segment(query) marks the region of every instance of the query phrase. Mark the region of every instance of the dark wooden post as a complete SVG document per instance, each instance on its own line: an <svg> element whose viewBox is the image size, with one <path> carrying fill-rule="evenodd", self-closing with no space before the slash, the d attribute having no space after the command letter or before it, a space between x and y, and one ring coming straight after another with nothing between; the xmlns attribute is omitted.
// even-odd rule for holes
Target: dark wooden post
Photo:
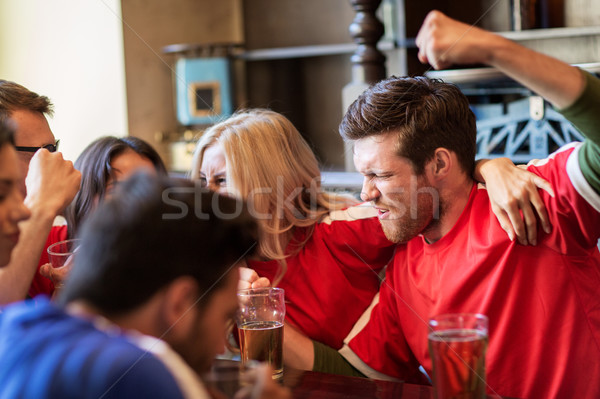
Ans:
<svg viewBox="0 0 600 399"><path fill-rule="evenodd" d="M350 33L354 40L358 45L356 52L352 55L351 60L353 64L353 82L373 83L385 78L386 73L385 68L385 63L386 57L377 47L377 43L384 34L384 26L380 20L376 17L375 13L382 0L349 0L352 6L356 12L356 16L349 28Z"/></svg>

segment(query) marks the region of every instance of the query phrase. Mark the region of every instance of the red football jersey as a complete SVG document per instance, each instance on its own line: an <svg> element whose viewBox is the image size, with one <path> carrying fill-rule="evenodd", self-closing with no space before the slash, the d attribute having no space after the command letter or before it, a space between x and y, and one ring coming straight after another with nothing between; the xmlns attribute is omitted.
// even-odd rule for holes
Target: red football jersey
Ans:
<svg viewBox="0 0 600 399"><path fill-rule="evenodd" d="M38 266L28 293L29 297L33 298L34 297L41 294L51 296L54 291L54 285L51 280L41 275L39 272L40 267L44 264L49 263L49 259L47 251L48 247L53 244L67 239L67 225L62 225L60 226L53 226L50 231L47 241L42 252Z"/></svg>
<svg viewBox="0 0 600 399"><path fill-rule="evenodd" d="M379 288L380 282L379 274L391 259L395 246L385 237L380 222L371 208L358 206L342 211L336 211L323 221L316 224L313 233L297 255L287 258L287 271L278 286L285 290L286 308L286 319L312 339L319 341L337 349L341 347L344 339L360 316L368 307ZM279 269L279 264L275 261L262 262L252 260L247 264L261 275L273 281ZM292 242L303 242L306 238L306 229L297 229Z"/></svg>
<svg viewBox="0 0 600 399"><path fill-rule="evenodd" d="M417 237L404 246L399 246L392 264L387 271L378 302L353 330L341 352L351 363L372 377L410 378L410 374L420 363L430 374L432 365L428 350L428 318L447 313L482 313L489 317L489 344L486 363L488 392L511 397L544 397L584 398L600 397L600 329L600 257L597 246L600 235L600 196L588 185L580 171L578 160L579 144L566 147L536 165L530 165L529 170L545 178L552 184L556 197L541 192L553 226L552 234L538 233L538 246L524 246L510 241L491 211L486 189L474 185L468 204L450 232L433 244L427 244L422 237Z"/></svg>

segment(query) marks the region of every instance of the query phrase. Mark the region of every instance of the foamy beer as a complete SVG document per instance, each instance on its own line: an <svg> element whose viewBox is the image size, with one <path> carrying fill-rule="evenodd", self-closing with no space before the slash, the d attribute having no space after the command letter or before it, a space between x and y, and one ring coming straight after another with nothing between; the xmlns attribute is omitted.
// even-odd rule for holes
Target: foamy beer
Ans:
<svg viewBox="0 0 600 399"><path fill-rule="evenodd" d="M284 290L279 288L259 288L238 291L238 298L240 305L237 316L237 323L239 335L241 359L244 364L252 360L268 363L274 369L273 378L281 378L283 371L283 328L285 313Z"/></svg>
<svg viewBox="0 0 600 399"><path fill-rule="evenodd" d="M453 398L466 398L473 399L486 398L486 388L485 377L486 373L485 360L488 342L488 318L480 314L447 314L432 318L429 323L430 328L428 337L429 349L433 367L433 382L436 399Z"/></svg>

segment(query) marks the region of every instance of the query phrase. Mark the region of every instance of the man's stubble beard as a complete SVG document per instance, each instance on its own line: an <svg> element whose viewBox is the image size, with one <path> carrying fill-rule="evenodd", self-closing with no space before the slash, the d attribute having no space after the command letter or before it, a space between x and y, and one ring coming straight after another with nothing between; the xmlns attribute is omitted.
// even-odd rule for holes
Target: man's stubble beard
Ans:
<svg viewBox="0 0 600 399"><path fill-rule="evenodd" d="M438 228L446 209L445 202L439 197L439 210L433 209L434 205L431 195L421 194L417 198L416 218L411 217L411 209L405 210L402 215L388 219L381 220L382 228L387 239L395 243L405 243L419 235L424 235ZM398 206L393 208L398 211Z"/></svg>

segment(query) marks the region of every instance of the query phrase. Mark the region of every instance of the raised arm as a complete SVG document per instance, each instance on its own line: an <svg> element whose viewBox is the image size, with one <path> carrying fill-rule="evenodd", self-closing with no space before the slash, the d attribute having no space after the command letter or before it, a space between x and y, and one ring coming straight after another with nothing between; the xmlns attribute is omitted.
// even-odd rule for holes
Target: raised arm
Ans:
<svg viewBox="0 0 600 399"><path fill-rule="evenodd" d="M80 182L80 173L74 169L72 163L63 159L61 153L50 153L44 149L40 149L34 156L31 161L26 182L28 193L24 203L31 210L31 218L20 225L21 231L21 237L12 254L10 263L0 270L0 303L3 304L24 299L27 293L37 269L40 258L54 219L71 202L79 188Z"/></svg>
<svg viewBox="0 0 600 399"><path fill-rule="evenodd" d="M579 163L584 177L595 190L600 194L600 107L600 80L566 63L552 57L536 52L495 34L454 20L437 11L432 11L427 16L417 36L416 42L419 48L419 59L423 62L429 62L434 68L439 69L455 64L483 63L495 67L523 85L542 96L560 110L567 119L580 129L587 138L579 154Z"/></svg>
<svg viewBox="0 0 600 399"><path fill-rule="evenodd" d="M417 36L416 42L419 49L419 58L421 62L429 62L435 69L441 69L453 64L469 64L482 63L495 67L510 77L542 96L560 109L570 106L581 96L585 86L585 79L577 68L552 57L536 52L500 36L454 20L438 11L432 11L427 16Z"/></svg>

